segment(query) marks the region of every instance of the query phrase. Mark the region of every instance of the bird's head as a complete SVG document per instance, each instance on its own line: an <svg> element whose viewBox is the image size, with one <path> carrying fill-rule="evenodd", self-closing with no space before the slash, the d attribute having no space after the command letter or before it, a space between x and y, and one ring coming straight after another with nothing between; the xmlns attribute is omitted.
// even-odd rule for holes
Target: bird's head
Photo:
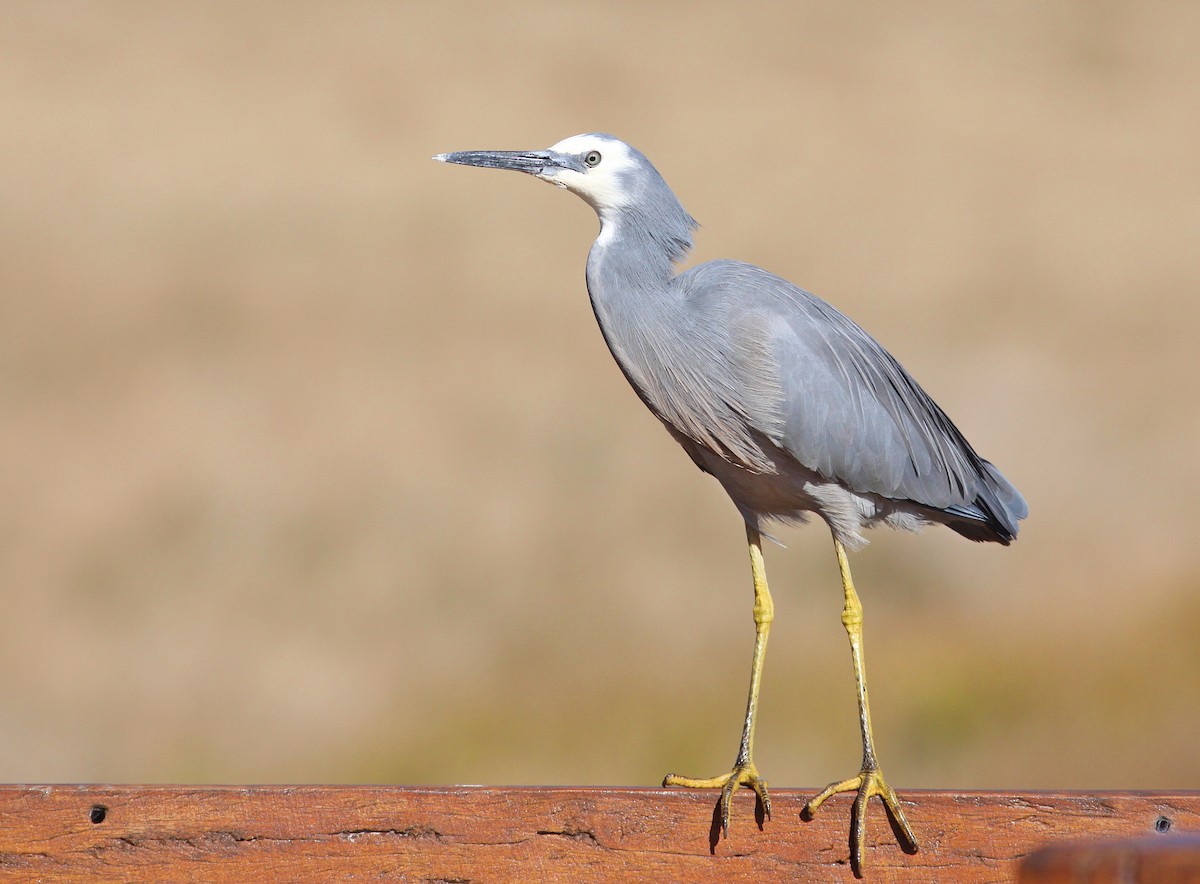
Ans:
<svg viewBox="0 0 1200 884"><path fill-rule="evenodd" d="M574 192L592 206L600 218L602 230L596 246L606 246L618 229L650 243L650 249L638 252L647 261L663 260L668 265L683 258L692 245L692 231L698 225L684 209L650 161L636 149L609 135L592 133L572 136L542 151L472 151L440 154L434 159L449 163L520 171Z"/></svg>
<svg viewBox="0 0 1200 884"><path fill-rule="evenodd" d="M582 134L567 138L545 150L525 151L469 151L440 154L433 159L448 163L520 171L574 192L590 204L602 218L618 212L631 204L647 181L662 179L642 154L614 137L602 134Z"/></svg>

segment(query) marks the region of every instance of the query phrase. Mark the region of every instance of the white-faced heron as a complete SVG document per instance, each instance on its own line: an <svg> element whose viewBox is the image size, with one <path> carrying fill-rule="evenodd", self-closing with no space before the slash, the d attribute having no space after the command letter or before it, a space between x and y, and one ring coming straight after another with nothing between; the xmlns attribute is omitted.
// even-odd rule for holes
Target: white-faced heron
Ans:
<svg viewBox="0 0 1200 884"><path fill-rule="evenodd" d="M815 512L831 529L845 600L842 621L849 636L857 689L863 755L860 773L825 787L803 810L808 817L833 794L852 791L851 862L861 875L867 799L881 797L904 850L914 853L918 846L894 792L883 777L874 746L862 649L862 612L845 551L865 544L862 529L880 524L911 530L937 522L972 540L1010 544L1028 510L1023 498L992 464L981 458L940 408L890 354L856 324L821 299L756 266L729 260L711 261L677 274L673 266L691 249L695 223L645 155L607 134L571 136L544 151L460 151L435 157L443 162L524 172L576 193L597 211L601 227L586 263L586 282L595 316L616 362L640 398L700 468L718 479L744 518L753 574L755 639L749 694L741 739L733 771L705 780L669 774L663 785L721 788L719 815L726 834L733 794L740 784L753 789L769 818L770 798L752 758L757 702L767 639L774 613L761 551L762 529L767 521L801 522Z"/></svg>

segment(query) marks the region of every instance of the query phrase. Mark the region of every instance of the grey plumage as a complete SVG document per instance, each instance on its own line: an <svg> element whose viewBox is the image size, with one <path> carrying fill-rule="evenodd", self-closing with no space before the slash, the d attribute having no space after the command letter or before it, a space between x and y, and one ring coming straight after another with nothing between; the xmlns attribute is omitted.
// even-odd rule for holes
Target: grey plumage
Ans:
<svg viewBox="0 0 1200 884"><path fill-rule="evenodd" d="M876 341L826 302L755 266L731 261L711 261L671 278L631 280L629 274L611 274L609 267L631 251L620 235L594 247L588 263L588 287L605 338L632 385L702 469L716 476L754 527L763 518L796 519L808 510L824 517L845 543L861 543L860 528L882 520L901 527L915 527L922 521L939 521L973 539L1011 542L1027 509L1018 492L989 464L980 458L937 405Z"/></svg>
<svg viewBox="0 0 1200 884"><path fill-rule="evenodd" d="M587 260L587 284L595 314L609 347L629 382L701 469L716 476L753 528L770 518L796 520L817 512L848 547L863 543L861 529L881 522L906 529L937 521L974 540L1012 541L1028 509L1018 492L991 464L979 457L951 421L892 356L856 324L820 298L760 268L728 260L708 262L676 275L672 267L690 251L695 223L646 156L608 135L583 136L602 156L597 172L611 156L622 165L612 176L611 195L583 189L590 171L579 158L586 151L478 152L443 155L445 161L528 171L575 189L597 209L603 228Z"/></svg>

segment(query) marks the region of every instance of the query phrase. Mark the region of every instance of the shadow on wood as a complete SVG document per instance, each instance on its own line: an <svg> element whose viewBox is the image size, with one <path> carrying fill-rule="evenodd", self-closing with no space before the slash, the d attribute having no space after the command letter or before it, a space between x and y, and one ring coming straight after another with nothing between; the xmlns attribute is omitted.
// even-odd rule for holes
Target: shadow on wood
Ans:
<svg viewBox="0 0 1200 884"><path fill-rule="evenodd" d="M52 785L0 787L0 881L118 882L324 882L367 879L441 882L756 881L853 880L848 861L849 795L832 799L810 823L800 816L809 791L773 790L773 818L760 827L753 816L754 796L744 790L736 799L729 838L710 844L715 794L685 790L572 788L260 786L205 787ZM878 802L871 803L865 873L868 882L1015 882L1020 859L1044 845L1083 838L1120 839L1149 834L1169 840L1177 833L1200 833L1200 792L1038 793L906 791L900 797L922 845L917 855L905 855L896 844Z"/></svg>

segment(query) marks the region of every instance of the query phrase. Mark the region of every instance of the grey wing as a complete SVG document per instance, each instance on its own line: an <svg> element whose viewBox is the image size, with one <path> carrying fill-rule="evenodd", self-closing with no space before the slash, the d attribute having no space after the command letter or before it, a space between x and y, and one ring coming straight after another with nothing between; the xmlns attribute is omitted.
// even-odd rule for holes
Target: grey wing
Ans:
<svg viewBox="0 0 1200 884"><path fill-rule="evenodd" d="M806 467L857 491L910 502L959 518L989 524L1004 543L1016 536L1017 522L1028 511L1019 493L991 464L979 457L948 417L888 352L860 327L823 300L759 268L735 262L713 262L690 271L708 279L701 289L737 292L727 319L733 353L758 353L758 358L733 360L746 389L764 388L763 373L773 371L778 396L749 399L740 409L762 433Z"/></svg>

